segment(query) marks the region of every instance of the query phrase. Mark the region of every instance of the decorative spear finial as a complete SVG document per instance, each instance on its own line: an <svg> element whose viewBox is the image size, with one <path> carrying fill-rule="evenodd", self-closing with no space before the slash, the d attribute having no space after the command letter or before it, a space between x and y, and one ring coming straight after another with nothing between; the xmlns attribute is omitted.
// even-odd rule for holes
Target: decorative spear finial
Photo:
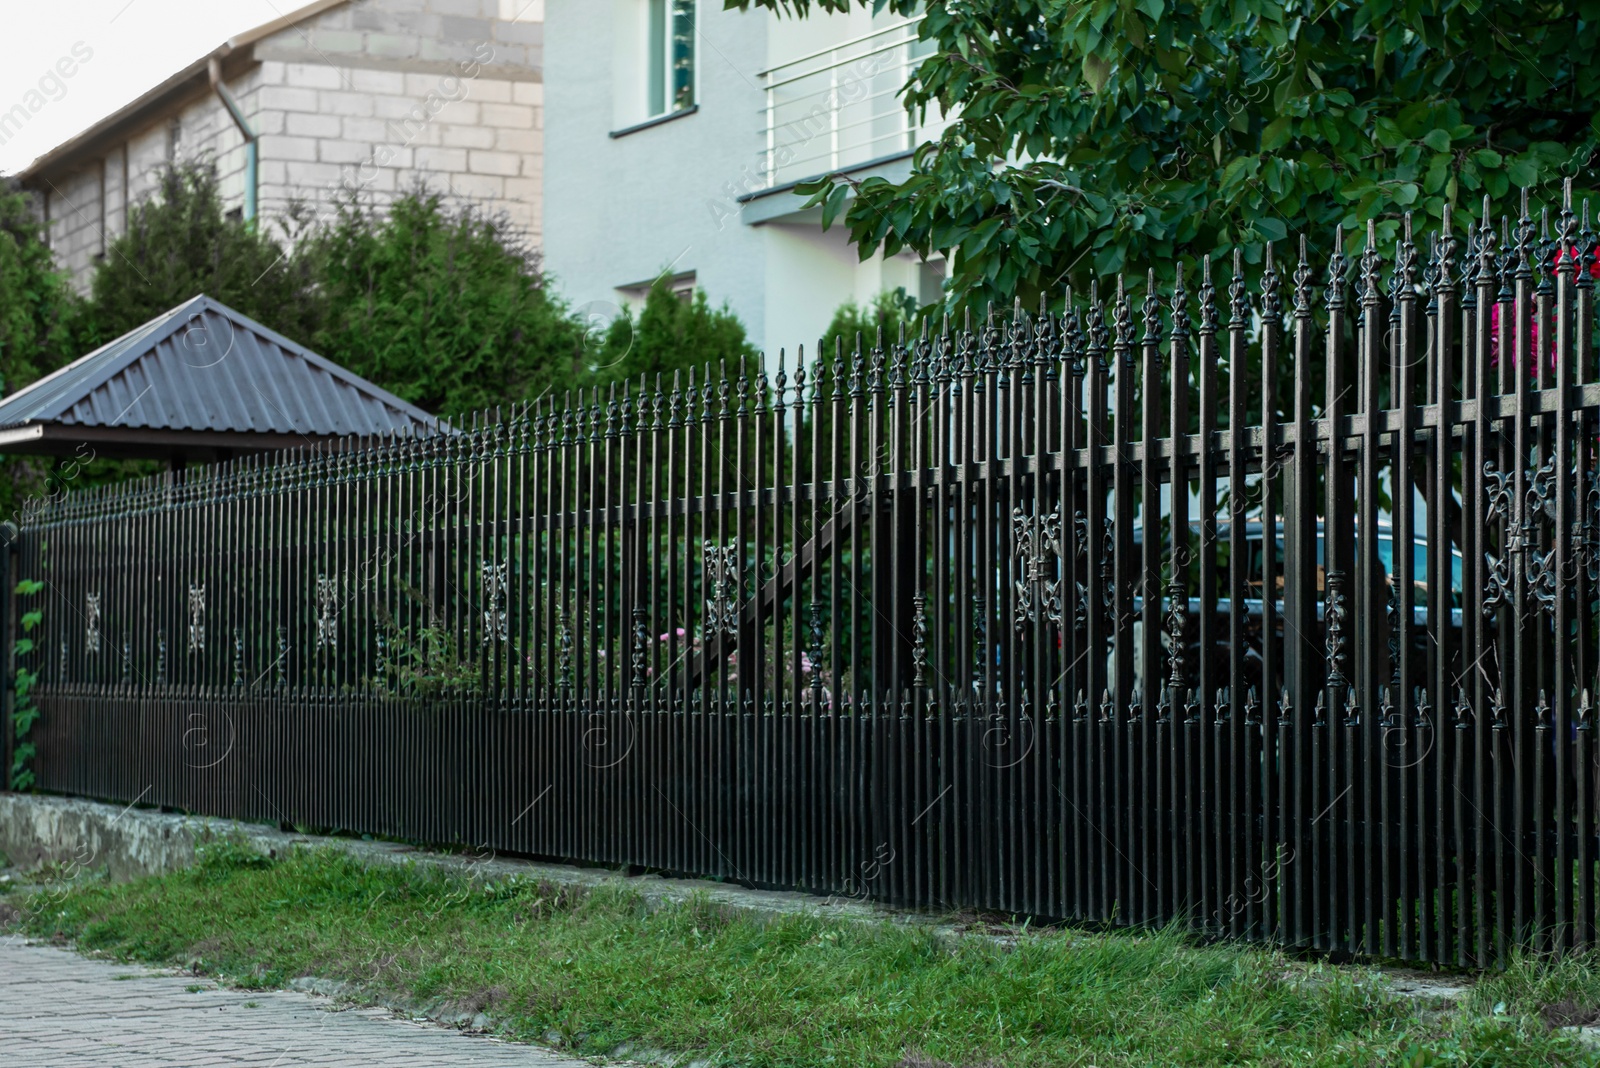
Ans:
<svg viewBox="0 0 1600 1068"><path fill-rule="evenodd" d="M1338 225L1335 230L1334 250L1329 261L1324 299L1326 309L1331 313L1344 309L1346 300L1346 277L1350 265L1344 251L1343 225Z"/></svg>
<svg viewBox="0 0 1600 1068"><path fill-rule="evenodd" d="M1230 327L1242 329L1248 324L1249 309L1245 287L1242 254L1242 250L1234 248L1232 278L1229 285L1230 309Z"/></svg>
<svg viewBox="0 0 1600 1068"><path fill-rule="evenodd" d="M1308 257L1308 244L1305 235L1301 234L1299 238L1299 255L1293 278L1294 286L1293 304L1295 318L1300 319L1310 319L1312 315L1310 295L1310 284L1313 274Z"/></svg>
<svg viewBox="0 0 1600 1068"><path fill-rule="evenodd" d="M1206 336L1214 336L1218 328L1217 290L1212 277L1212 266L1210 256L1202 258L1202 280L1199 292L1200 312L1199 333Z"/></svg>
<svg viewBox="0 0 1600 1068"><path fill-rule="evenodd" d="M1376 220L1368 220L1367 226L1366 243L1362 253L1359 269L1362 290L1361 301L1364 306L1378 305L1381 301L1379 282L1381 267L1381 257L1378 251L1376 233Z"/></svg>

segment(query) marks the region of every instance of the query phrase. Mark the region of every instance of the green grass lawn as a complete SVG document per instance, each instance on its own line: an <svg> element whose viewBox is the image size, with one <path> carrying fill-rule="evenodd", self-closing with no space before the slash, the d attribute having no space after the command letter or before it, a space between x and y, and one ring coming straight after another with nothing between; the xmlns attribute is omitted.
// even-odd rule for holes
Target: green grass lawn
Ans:
<svg viewBox="0 0 1600 1068"><path fill-rule="evenodd" d="M764 920L729 916L703 901L653 910L620 888L581 895L531 883L473 884L461 876L381 865L368 868L338 852L302 850L272 862L223 839L206 845L195 868L117 886L92 882L45 894L10 894L13 919L29 932L128 960L186 965L240 987L275 987L303 974L352 982L358 998L440 999L493 1018L502 1034L539 1041L556 1031L566 1048L601 1056L626 1043L749 1066L849 1066L853 1068L1208 1065L1348 1066L1401 1065L1600 1065L1600 1055L1549 1024L1552 1007L1581 1014L1600 1004L1600 971L1590 959L1549 966L1527 959L1475 991L1469 1008L1447 1011L1382 995L1362 970L1302 964L1258 947L1196 943L1180 935L1022 931L1012 947L976 936L942 941L927 929L803 918Z"/></svg>

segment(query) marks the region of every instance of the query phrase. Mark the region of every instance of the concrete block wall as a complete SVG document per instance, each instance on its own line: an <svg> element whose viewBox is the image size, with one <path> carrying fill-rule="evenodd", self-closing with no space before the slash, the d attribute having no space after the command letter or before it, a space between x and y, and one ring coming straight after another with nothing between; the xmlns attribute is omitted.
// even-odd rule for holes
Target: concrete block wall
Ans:
<svg viewBox="0 0 1600 1068"><path fill-rule="evenodd" d="M192 99L69 174L53 177L39 192L47 197L51 244L59 263L69 271L81 290L86 288L95 262L127 228L127 207L149 197L157 189L161 167L170 162L201 158L211 159L218 167L220 190L230 208L242 205L245 177L244 139L214 94ZM231 87L243 106L256 95L261 80L259 68L240 77Z"/></svg>
<svg viewBox="0 0 1600 1068"><path fill-rule="evenodd" d="M255 64L228 85L259 137L258 210L270 231L294 203L326 215L350 189L379 206L420 183L441 192L454 203L475 202L507 217L537 245L542 217L543 41L542 3L526 0L354 0L254 43ZM245 185L244 139L214 94L205 93L150 117L149 124L127 140L109 144L69 174L40 175L33 183L47 200L52 247L81 290L87 288L96 257L126 228L127 206L151 194L164 163L207 157L216 163L226 207L241 208Z"/></svg>
<svg viewBox="0 0 1600 1068"><path fill-rule="evenodd" d="M310 63L267 61L261 68L263 83L258 102L261 134L260 205L264 216L281 216L296 201L318 212L333 210L338 198L350 190L381 205L421 182L459 201L470 199L507 214L518 227L537 240L541 210L543 84L479 75L358 68L345 70Z"/></svg>
<svg viewBox="0 0 1600 1068"><path fill-rule="evenodd" d="M46 191L48 198L47 215L51 245L60 264L77 275L90 269L104 249L101 188L102 176L100 167L96 166L61 178Z"/></svg>
<svg viewBox="0 0 1600 1068"><path fill-rule="evenodd" d="M313 60L323 64L380 67L405 63L418 70L432 63L441 71L448 65L471 59L519 72L539 69L542 62L543 22L528 19L528 14L539 14L539 6L524 0L389 0L354 0L263 40L256 48L262 58ZM486 59L476 51L485 42L493 48L493 59ZM514 21L509 16L520 13L524 18Z"/></svg>
<svg viewBox="0 0 1600 1068"><path fill-rule="evenodd" d="M256 105L262 136L261 210L266 216L282 215L295 201L319 213L331 210L349 189L380 205L422 183L458 203L470 200L507 216L536 243L542 214L543 22L526 20L530 9L541 15L540 5L523 0L357 0L257 43L263 87Z"/></svg>
<svg viewBox="0 0 1600 1068"><path fill-rule="evenodd" d="M135 204L147 197L157 188L160 168L163 164L174 159L176 147L181 141L181 131L176 137L168 122L162 121L153 124L123 144L127 167L126 191L129 205ZM122 233L123 228L113 232ZM123 220L125 229L126 215Z"/></svg>
<svg viewBox="0 0 1600 1068"><path fill-rule="evenodd" d="M171 123L160 123L140 131L82 168L33 183L48 229L49 239L59 265L67 270L80 291L86 291L95 265L117 236L126 232L129 203L136 203L154 189L161 165L172 158L175 144Z"/></svg>
<svg viewBox="0 0 1600 1068"><path fill-rule="evenodd" d="M85 288L95 263L110 245L112 239L126 230L126 204L142 190L137 177L130 183L127 175L154 175L159 164L170 156L170 131L165 125L148 129L91 164L67 174L53 176L36 188L43 216L47 220L49 239L59 264L70 272L81 288Z"/></svg>

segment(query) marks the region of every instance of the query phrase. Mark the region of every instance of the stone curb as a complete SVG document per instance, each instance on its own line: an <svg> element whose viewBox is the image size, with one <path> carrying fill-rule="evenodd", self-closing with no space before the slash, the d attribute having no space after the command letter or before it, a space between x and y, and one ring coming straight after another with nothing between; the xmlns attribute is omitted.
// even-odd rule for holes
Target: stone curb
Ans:
<svg viewBox="0 0 1600 1068"><path fill-rule="evenodd" d="M604 886L623 887L638 894L650 909L697 900L707 901L726 913L772 919L802 915L834 920L930 925L941 940L959 938L961 931L929 914L908 913L853 899L823 898L799 893L745 889L714 881L626 875L614 871L501 857L490 851L460 854L425 850L396 843L288 833L253 823L173 814L76 798L0 793L0 855L25 872L55 864L63 881L99 874L117 882L179 870L195 863L197 844L219 835L236 836L250 847L275 858L297 848L332 848L367 864L389 864L458 873L478 883L512 880L550 884L586 893ZM462 1013L446 1001L421 1002L371 994L359 984L304 975L288 982L288 989L352 1004L373 1005L412 1019L426 1019L444 1027L493 1032L497 1022L485 1013ZM627 1043L605 1057L608 1063L706 1066L703 1061ZM543 1045L567 1053L565 1036L558 1033L545 1034Z"/></svg>
<svg viewBox="0 0 1600 1068"><path fill-rule="evenodd" d="M461 873L476 881L525 880L588 891L604 886L619 886L637 893L652 909L697 898L738 913L772 918L802 915L824 918L932 926L940 934L956 935L959 929L930 913L911 913L852 898L822 897L796 892L748 889L714 881L623 874L616 871L503 857L491 851L456 853L432 851L397 843L289 833L252 823L165 813L77 798L0 793L0 851L18 868L32 871L51 863L63 869L62 878L100 872L115 882L171 872L194 864L196 845L208 836L235 835L264 854L274 857L297 847L338 849L366 864L389 863Z"/></svg>

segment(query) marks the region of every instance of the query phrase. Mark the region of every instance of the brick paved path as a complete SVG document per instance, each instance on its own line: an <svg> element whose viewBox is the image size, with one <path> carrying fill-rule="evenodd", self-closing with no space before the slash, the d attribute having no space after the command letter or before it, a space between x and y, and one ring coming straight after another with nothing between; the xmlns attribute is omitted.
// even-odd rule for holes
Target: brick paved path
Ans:
<svg viewBox="0 0 1600 1068"><path fill-rule="evenodd" d="M589 1064L536 1049L395 1019L383 1010L328 1011L328 1000L290 992L240 992L208 988L191 994L186 987L201 981L155 973L139 967L83 958L66 949L26 944L13 938L0 940L0 1064L22 1068L144 1068L148 1066L258 1066L262 1068L374 1066L521 1068L590 1068Z"/></svg>

